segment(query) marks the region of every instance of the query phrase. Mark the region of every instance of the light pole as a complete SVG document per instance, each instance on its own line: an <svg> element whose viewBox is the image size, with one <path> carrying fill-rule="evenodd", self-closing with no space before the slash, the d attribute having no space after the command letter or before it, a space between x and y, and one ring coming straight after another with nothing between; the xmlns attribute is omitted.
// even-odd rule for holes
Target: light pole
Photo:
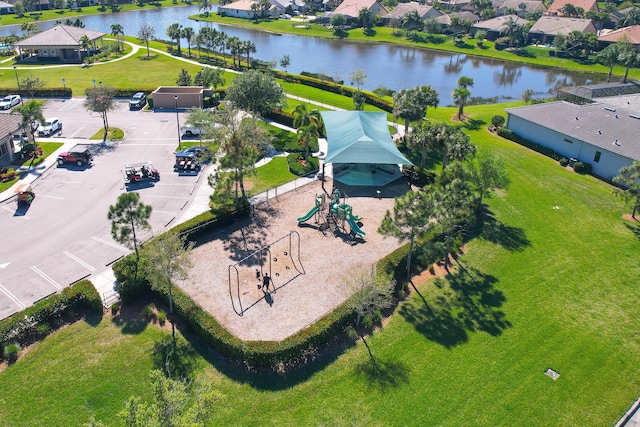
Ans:
<svg viewBox="0 0 640 427"><path fill-rule="evenodd" d="M21 89L20 84L18 76L17 68L14 64L13 69L15 74L18 90L20 93Z"/></svg>
<svg viewBox="0 0 640 427"><path fill-rule="evenodd" d="M176 93L174 96L175 103L176 117L177 126L178 140L179 148L180 152L182 150L181 145L181 140L180 127L178 111L178 96Z"/></svg>

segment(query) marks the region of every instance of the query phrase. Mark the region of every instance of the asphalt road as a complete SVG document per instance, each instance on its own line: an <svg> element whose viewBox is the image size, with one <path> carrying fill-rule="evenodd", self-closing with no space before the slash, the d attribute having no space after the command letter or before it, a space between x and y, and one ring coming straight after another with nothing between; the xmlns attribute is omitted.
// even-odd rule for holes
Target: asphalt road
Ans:
<svg viewBox="0 0 640 427"><path fill-rule="evenodd" d="M163 112L129 111L127 101L121 101L117 110L108 114L109 125L125 130L125 141L94 145L95 159L90 167L78 167L74 165L54 166L45 171L32 185L36 196L30 207L18 210L14 199L0 204L0 227L3 244L0 250L0 320L65 287L78 280L102 272L113 262L132 250L113 241L110 232L110 223L107 219L108 209L123 191L138 191L143 203L153 206L151 218L152 232L142 236L146 238L161 233L172 226L193 200L198 188L206 184L206 177L200 175L180 176L173 170L175 148L178 143L176 112ZM102 120L99 115L87 112L82 106L82 99L49 101L43 108L45 118L59 117L63 123L62 134L53 136L80 143L96 143L87 139L102 127ZM133 163L151 160L160 173L161 180L145 185L125 186L122 171L126 163ZM183 113L179 113L180 123L184 123Z"/></svg>

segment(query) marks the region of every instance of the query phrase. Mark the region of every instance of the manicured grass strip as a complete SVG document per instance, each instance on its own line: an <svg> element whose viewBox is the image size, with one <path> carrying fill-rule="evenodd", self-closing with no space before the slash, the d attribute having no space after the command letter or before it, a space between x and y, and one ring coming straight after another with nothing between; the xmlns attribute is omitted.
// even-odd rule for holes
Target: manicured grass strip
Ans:
<svg viewBox="0 0 640 427"><path fill-rule="evenodd" d="M283 184L291 181L299 177L289 172L287 165L286 157L278 156L280 157L275 157L265 165L255 169L255 176L250 176L246 178L246 182L252 184L252 188L248 190L249 196L255 195Z"/></svg>

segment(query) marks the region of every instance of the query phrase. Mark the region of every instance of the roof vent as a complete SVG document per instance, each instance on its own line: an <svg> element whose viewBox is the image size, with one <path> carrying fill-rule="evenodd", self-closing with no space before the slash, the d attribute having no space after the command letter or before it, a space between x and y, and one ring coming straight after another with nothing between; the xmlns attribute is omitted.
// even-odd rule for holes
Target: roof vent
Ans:
<svg viewBox="0 0 640 427"><path fill-rule="evenodd" d="M598 134L602 134L601 130L598 130Z"/></svg>
<svg viewBox="0 0 640 427"><path fill-rule="evenodd" d="M620 144L617 139L613 142L613 145L618 146L620 146Z"/></svg>
<svg viewBox="0 0 640 427"><path fill-rule="evenodd" d="M609 107L605 106L604 109L608 111L615 112L616 110L615 108L611 107Z"/></svg>
<svg viewBox="0 0 640 427"><path fill-rule="evenodd" d="M616 114L615 113L615 118L617 119L620 117Z"/></svg>
<svg viewBox="0 0 640 427"><path fill-rule="evenodd" d="M580 119L576 116L575 119L578 120Z"/></svg>

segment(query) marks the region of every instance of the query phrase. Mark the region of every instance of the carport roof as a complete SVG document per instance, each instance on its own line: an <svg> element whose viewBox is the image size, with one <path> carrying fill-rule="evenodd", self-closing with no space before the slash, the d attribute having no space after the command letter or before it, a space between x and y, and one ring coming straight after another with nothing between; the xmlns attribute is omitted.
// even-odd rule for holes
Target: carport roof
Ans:
<svg viewBox="0 0 640 427"><path fill-rule="evenodd" d="M0 138L3 138L9 135L13 135L16 130L20 129L22 119L21 115L17 114L0 114Z"/></svg>
<svg viewBox="0 0 640 427"><path fill-rule="evenodd" d="M321 115L323 119L327 134L328 151L325 159L325 163L361 163L384 164L412 164L400 152L393 142L387 124L386 113L380 112L346 111L322 111Z"/></svg>

